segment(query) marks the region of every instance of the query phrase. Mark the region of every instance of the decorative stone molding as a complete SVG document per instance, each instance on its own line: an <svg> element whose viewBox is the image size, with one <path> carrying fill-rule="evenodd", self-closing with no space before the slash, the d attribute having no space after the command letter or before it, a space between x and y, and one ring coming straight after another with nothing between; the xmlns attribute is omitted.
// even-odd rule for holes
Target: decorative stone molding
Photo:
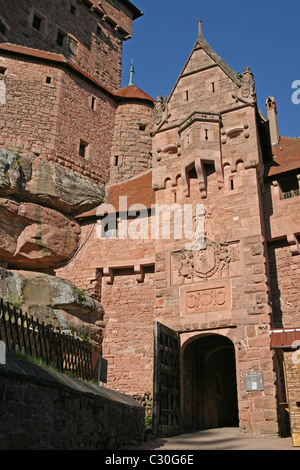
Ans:
<svg viewBox="0 0 300 470"><path fill-rule="evenodd" d="M142 283L144 280L144 266L150 266L155 264L154 258L145 258L143 259L133 259L121 261L116 261L112 262L108 265L102 267L103 275L106 279L106 284L112 285L114 281L114 270L120 269L131 268L134 272L138 283Z"/></svg>
<svg viewBox="0 0 300 470"><path fill-rule="evenodd" d="M181 300L181 315L187 315L219 311L229 310L231 307L231 296L230 285L228 281L223 281L221 282L213 282L203 285L193 285L181 288L180 294Z"/></svg>

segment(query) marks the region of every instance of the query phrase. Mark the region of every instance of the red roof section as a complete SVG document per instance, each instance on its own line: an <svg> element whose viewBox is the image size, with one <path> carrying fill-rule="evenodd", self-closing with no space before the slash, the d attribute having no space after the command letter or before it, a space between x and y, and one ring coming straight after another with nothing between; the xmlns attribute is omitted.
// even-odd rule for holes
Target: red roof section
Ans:
<svg viewBox="0 0 300 470"><path fill-rule="evenodd" d="M128 211L133 204L141 204L150 210L152 204L155 204L155 192L152 186L152 171L151 171L139 177L126 182L109 187L105 203L113 206L116 212L119 212L119 196L127 196L127 207ZM98 208L94 208L94 209L78 215L74 217L78 219L84 218L96 217Z"/></svg>
<svg viewBox="0 0 300 470"><path fill-rule="evenodd" d="M287 349L300 347L300 328L290 328L288 329L275 329L270 331L271 343L271 348Z"/></svg>
<svg viewBox="0 0 300 470"><path fill-rule="evenodd" d="M114 92L95 79L88 73L82 69L77 65L71 61L66 59L62 54L55 53L9 43L0 43L0 50L37 58L44 60L48 60L53 62L57 62L65 64L94 83L95 85L104 90L108 93L115 98L121 97L119 98L137 99L155 102L153 98L136 86L132 85L126 87L116 92Z"/></svg>
<svg viewBox="0 0 300 470"><path fill-rule="evenodd" d="M9 43L0 43L0 50L2 50L19 54L26 55L30 56L57 62L66 63L67 61L63 55L51 52L49 52L42 50L32 48Z"/></svg>
<svg viewBox="0 0 300 470"><path fill-rule="evenodd" d="M277 146L272 148L273 156L273 161L265 163L265 176L271 176L297 169L300 169L300 138L281 137Z"/></svg>
<svg viewBox="0 0 300 470"><path fill-rule="evenodd" d="M115 95L120 97L134 99L140 99L155 102L155 100L150 96L141 90L141 89L134 85L128 85L128 86L122 89L117 92L115 92Z"/></svg>

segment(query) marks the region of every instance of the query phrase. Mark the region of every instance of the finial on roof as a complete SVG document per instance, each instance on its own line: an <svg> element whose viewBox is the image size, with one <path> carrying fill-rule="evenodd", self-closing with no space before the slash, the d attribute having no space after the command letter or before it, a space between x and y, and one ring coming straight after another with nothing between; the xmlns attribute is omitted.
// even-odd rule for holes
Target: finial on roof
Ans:
<svg viewBox="0 0 300 470"><path fill-rule="evenodd" d="M202 20L198 20L198 37L202 37Z"/></svg>
<svg viewBox="0 0 300 470"><path fill-rule="evenodd" d="M131 61L130 76L129 85L133 85L133 74L135 73L133 63L133 58Z"/></svg>

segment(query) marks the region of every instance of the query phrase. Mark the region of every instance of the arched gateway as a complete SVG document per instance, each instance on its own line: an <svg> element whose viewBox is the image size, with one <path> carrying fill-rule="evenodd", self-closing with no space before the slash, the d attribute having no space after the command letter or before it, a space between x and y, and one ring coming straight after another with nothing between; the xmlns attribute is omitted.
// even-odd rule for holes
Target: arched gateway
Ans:
<svg viewBox="0 0 300 470"><path fill-rule="evenodd" d="M193 338L183 345L182 349L181 410L181 426L184 431L188 431L229 426L238 426L237 384L236 379L235 354L233 343L227 338L216 334L210 334L208 335L203 335Z"/></svg>
<svg viewBox="0 0 300 470"><path fill-rule="evenodd" d="M238 411L237 387L234 345L231 340L218 334L200 334L190 338L181 346L180 335L166 326L156 322L155 328L154 381L154 408L153 412L154 430L155 434L172 434L210 428L239 426Z"/></svg>

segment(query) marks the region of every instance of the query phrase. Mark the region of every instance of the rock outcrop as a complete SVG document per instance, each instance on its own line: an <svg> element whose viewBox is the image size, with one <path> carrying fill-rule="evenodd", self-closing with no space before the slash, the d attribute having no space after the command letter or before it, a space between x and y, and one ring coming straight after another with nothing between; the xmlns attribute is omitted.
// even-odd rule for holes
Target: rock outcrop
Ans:
<svg viewBox="0 0 300 470"><path fill-rule="evenodd" d="M33 269L38 269L53 268L59 263L69 260L74 254L78 248L79 244L80 228L78 224L58 211L29 202L17 202L16 200L5 198L0 198L0 261L16 268Z"/></svg>
<svg viewBox="0 0 300 470"><path fill-rule="evenodd" d="M64 332L70 334L76 331L76 333L84 336L88 336L95 344L101 344L104 324L103 319L104 312L101 304L67 280L50 275L29 271L17 271L0 268L0 290L2 298L13 306L20 308L46 324L51 323L54 327L59 328Z"/></svg>
<svg viewBox="0 0 300 470"><path fill-rule="evenodd" d="M84 177L60 165L53 162L48 162L40 158L32 159L31 157L14 153L6 149L0 149L0 196L6 196L11 195L25 201L25 200L37 203L41 205L49 207L69 215L75 215L79 213L90 209L100 204L103 200L105 193L104 185L99 185Z"/></svg>
<svg viewBox="0 0 300 470"><path fill-rule="evenodd" d="M15 153L7 149L0 149L0 297L21 308L29 314L66 332L87 335L99 346L102 342L103 310L98 302L66 280L51 275L59 265L66 263L75 255L80 245L81 227L73 217L78 213L93 208L102 203L104 196L104 187L56 163Z"/></svg>

